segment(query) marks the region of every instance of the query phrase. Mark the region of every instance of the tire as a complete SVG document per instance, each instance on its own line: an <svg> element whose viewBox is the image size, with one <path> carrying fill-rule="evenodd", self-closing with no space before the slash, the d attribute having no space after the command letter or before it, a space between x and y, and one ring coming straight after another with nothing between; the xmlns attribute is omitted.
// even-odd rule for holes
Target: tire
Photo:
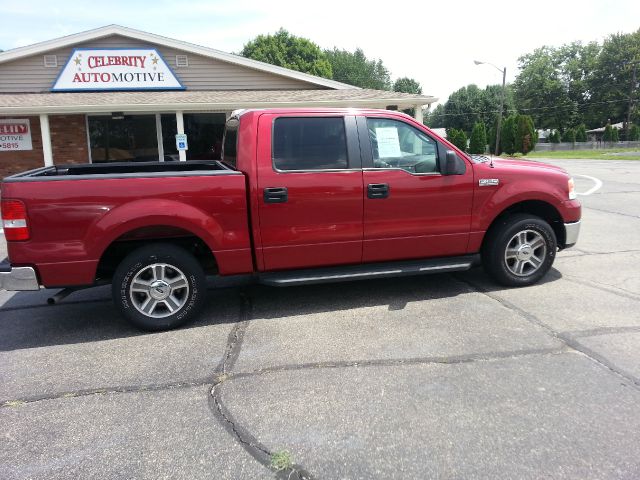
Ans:
<svg viewBox="0 0 640 480"><path fill-rule="evenodd" d="M550 225L541 218L527 214L515 214L506 217L498 222L489 232L482 252L482 259L485 270L494 281L505 286L526 286L536 283L546 274L553 264L557 249L557 240L554 232Z"/></svg>
<svg viewBox="0 0 640 480"><path fill-rule="evenodd" d="M118 266L112 279L112 294L116 306L124 317L133 325L146 331L159 331L177 328L195 317L203 307L206 288L206 281L203 269L197 260L189 253L183 249L170 244L151 244L137 249L128 255Z"/></svg>

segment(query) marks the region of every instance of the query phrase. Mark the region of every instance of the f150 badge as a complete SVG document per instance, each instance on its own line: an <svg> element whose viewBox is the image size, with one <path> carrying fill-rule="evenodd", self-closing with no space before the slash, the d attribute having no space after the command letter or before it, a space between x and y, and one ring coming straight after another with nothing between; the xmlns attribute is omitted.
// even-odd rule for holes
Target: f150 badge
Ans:
<svg viewBox="0 0 640 480"><path fill-rule="evenodd" d="M485 178L483 179L479 179L479 185L480 187L485 186L492 186L499 185L499 179L491 178Z"/></svg>

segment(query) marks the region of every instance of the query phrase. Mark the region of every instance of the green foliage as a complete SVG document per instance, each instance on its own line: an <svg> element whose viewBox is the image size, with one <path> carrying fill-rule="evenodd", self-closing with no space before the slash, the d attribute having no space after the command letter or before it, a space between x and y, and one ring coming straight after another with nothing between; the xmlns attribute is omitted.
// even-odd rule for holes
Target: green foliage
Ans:
<svg viewBox="0 0 640 480"><path fill-rule="evenodd" d="M422 88L419 82L411 78L407 77L401 77L396 80L393 85L393 91L398 92L414 94L422 94Z"/></svg>
<svg viewBox="0 0 640 480"><path fill-rule="evenodd" d="M617 143L619 140L619 132L617 128L613 128L612 131L612 137L611 139L612 143Z"/></svg>
<svg viewBox="0 0 640 480"><path fill-rule="evenodd" d="M425 115L424 121L425 125L426 125L432 128L444 128L445 126L444 108L443 104L438 104L434 110L432 110L429 114Z"/></svg>
<svg viewBox="0 0 640 480"><path fill-rule="evenodd" d="M460 149L460 150L465 151L467 150L467 137L464 131L453 128L446 130L447 136L447 140Z"/></svg>
<svg viewBox="0 0 640 480"><path fill-rule="evenodd" d="M568 128L562 135L562 141L564 142L571 143L575 143L576 141L576 131L572 128Z"/></svg>
<svg viewBox="0 0 640 480"><path fill-rule="evenodd" d="M501 152L509 154L514 154L517 150L517 136L518 132L517 117L516 115L511 115L503 121L501 129L500 146Z"/></svg>
<svg viewBox="0 0 640 480"><path fill-rule="evenodd" d="M603 141L606 142L612 142L613 138L613 129L610 123L607 123L603 134Z"/></svg>
<svg viewBox="0 0 640 480"><path fill-rule="evenodd" d="M497 118L500 108L502 85L491 85L482 90L475 85L471 84L452 93L443 107L443 127L460 129L466 132L470 132L477 121L482 121L487 129L491 127ZM509 86L507 84L506 89L504 112L514 111L513 95Z"/></svg>
<svg viewBox="0 0 640 480"><path fill-rule="evenodd" d="M629 130L628 140L632 141L639 141L640 139L640 126L636 124L632 124Z"/></svg>
<svg viewBox="0 0 640 480"><path fill-rule="evenodd" d="M537 133L531 116L527 115L516 115L516 129L515 150L525 155L534 148L537 141Z"/></svg>
<svg viewBox="0 0 640 480"><path fill-rule="evenodd" d="M560 139L560 134L558 130L553 130L550 134L548 138L550 143L560 143L561 137Z"/></svg>
<svg viewBox="0 0 640 480"><path fill-rule="evenodd" d="M293 460L292 456L290 452L286 450L280 450L271 454L270 465L274 470L279 471L290 469L293 465Z"/></svg>
<svg viewBox="0 0 640 480"><path fill-rule="evenodd" d="M389 72L380 59L368 59L361 49L356 49L355 52L351 52L335 48L332 50L325 50L324 53L331 66L334 80L363 88L383 90L391 90L391 81Z"/></svg>
<svg viewBox="0 0 640 480"><path fill-rule="evenodd" d="M578 142L586 142L587 140L586 126L584 124L580 124L575 130L575 141Z"/></svg>
<svg viewBox="0 0 640 480"><path fill-rule="evenodd" d="M474 154L481 154L485 153L487 142L486 128L484 122L477 122L474 126L471 134L469 148L469 153Z"/></svg>
<svg viewBox="0 0 640 480"><path fill-rule="evenodd" d="M319 46L307 39L291 35L287 30L281 29L272 35L259 35L244 46L240 54L245 57L302 72L331 79L333 74L331 65L326 55Z"/></svg>

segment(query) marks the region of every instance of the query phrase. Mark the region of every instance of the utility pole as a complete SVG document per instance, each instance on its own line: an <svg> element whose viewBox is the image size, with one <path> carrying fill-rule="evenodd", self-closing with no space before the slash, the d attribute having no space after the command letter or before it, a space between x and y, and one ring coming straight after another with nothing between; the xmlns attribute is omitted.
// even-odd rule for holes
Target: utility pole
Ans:
<svg viewBox="0 0 640 480"><path fill-rule="evenodd" d="M634 102L634 92L637 84L637 80L636 73L637 66L640 62L640 60L637 60L629 63L633 65L632 83L631 83L629 93L629 102L627 116L626 128L626 132L627 140L629 139L630 128L631 122L631 116L633 108Z"/></svg>
<svg viewBox="0 0 640 480"><path fill-rule="evenodd" d="M502 69L491 63L474 60L475 65L487 64L492 66L503 74L502 86L501 97L501 101L498 120L496 132L496 138L495 155L498 156L500 151L500 147L501 127L504 105L505 100L506 82L506 67L502 68Z"/></svg>

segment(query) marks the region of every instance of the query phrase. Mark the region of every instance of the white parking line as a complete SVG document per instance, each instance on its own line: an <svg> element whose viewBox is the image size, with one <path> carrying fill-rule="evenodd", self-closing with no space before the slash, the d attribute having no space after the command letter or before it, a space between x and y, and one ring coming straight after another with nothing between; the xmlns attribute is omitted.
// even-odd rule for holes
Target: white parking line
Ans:
<svg viewBox="0 0 640 480"><path fill-rule="evenodd" d="M577 174L573 176L586 178L594 182L595 184L592 188L587 191L582 193L578 192L576 192L577 195L586 196L590 195L597 191L598 190L603 186L603 182L600 180L594 177L586 175L580 175Z"/></svg>

